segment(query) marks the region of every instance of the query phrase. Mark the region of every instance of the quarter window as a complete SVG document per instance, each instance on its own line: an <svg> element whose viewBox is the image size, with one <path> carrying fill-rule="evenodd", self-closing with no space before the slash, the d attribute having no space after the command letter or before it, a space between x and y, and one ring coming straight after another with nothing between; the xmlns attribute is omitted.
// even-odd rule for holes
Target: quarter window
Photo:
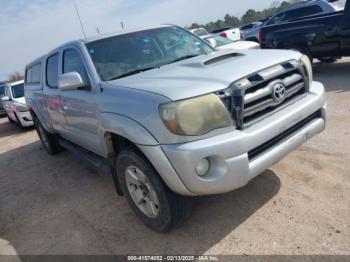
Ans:
<svg viewBox="0 0 350 262"><path fill-rule="evenodd" d="M64 51L63 58L63 73L76 72L81 76L83 82L85 87L89 87L90 86L90 82L82 60L79 54L76 50L72 49L71 49Z"/></svg>
<svg viewBox="0 0 350 262"><path fill-rule="evenodd" d="M34 83L40 83L41 75L41 64L38 64L34 65L31 69L31 82Z"/></svg>
<svg viewBox="0 0 350 262"><path fill-rule="evenodd" d="M46 81L48 86L52 88L57 88L58 86L58 54L54 54L47 59L46 72Z"/></svg>
<svg viewBox="0 0 350 262"><path fill-rule="evenodd" d="M41 80L41 63L34 65L28 68L27 68L26 72L26 76L25 80L26 84L40 84Z"/></svg>

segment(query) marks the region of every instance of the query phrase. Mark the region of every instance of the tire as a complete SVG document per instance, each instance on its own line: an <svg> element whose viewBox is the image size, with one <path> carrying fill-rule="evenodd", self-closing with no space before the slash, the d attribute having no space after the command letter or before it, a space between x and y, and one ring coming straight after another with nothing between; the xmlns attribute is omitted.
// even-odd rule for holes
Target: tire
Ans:
<svg viewBox="0 0 350 262"><path fill-rule="evenodd" d="M16 122L17 121L12 120L7 114L7 118L8 118L10 124L12 124Z"/></svg>
<svg viewBox="0 0 350 262"><path fill-rule="evenodd" d="M131 146L120 152L117 158L116 169L120 186L131 208L144 224L151 229L160 232L166 232L179 225L185 221L189 217L190 209L186 198L171 191L162 180L151 164L146 158L135 146ZM130 173L134 174L130 180ZM136 193L138 192L142 192L144 194ZM140 179L134 180L135 177ZM150 210L154 212L148 212Z"/></svg>
<svg viewBox="0 0 350 262"><path fill-rule="evenodd" d="M63 149L59 144L59 136L54 134L52 134L46 131L40 122L37 118L38 117L34 117L34 124L39 137L43 146L47 152L48 154L53 155L58 153L62 151Z"/></svg>
<svg viewBox="0 0 350 262"><path fill-rule="evenodd" d="M25 129L25 128L20 121L16 113L14 113L17 121L17 123L22 131L23 130Z"/></svg>
<svg viewBox="0 0 350 262"><path fill-rule="evenodd" d="M337 58L333 57L322 57L317 58L320 62L325 63L333 63L337 61Z"/></svg>

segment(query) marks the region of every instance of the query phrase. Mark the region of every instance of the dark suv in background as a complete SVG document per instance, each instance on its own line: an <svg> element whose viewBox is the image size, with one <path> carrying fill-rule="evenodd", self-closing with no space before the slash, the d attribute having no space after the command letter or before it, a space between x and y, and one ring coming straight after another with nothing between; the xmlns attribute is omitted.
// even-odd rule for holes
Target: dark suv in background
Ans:
<svg viewBox="0 0 350 262"><path fill-rule="evenodd" d="M274 25L285 23L296 19L303 18L315 15L322 15L336 12L341 11L344 7L345 0L328 1L324 0L310 0L312 1L307 1L297 4L263 20L259 22L256 22L254 27L246 29L242 26L241 30L244 34L244 39L248 41L259 41L259 33L261 28L265 26L269 26ZM256 23L260 23L260 25L256 25ZM248 27L250 25L245 25ZM250 24L253 25L254 23Z"/></svg>

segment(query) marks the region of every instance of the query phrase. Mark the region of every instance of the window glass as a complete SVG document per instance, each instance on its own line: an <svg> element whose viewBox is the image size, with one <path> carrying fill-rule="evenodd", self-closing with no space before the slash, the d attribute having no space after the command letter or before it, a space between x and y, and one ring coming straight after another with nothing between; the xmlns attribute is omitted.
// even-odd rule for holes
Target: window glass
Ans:
<svg viewBox="0 0 350 262"><path fill-rule="evenodd" d="M41 64L39 64L41 63L37 64L33 66L32 65L31 72L31 83L40 83L41 77Z"/></svg>
<svg viewBox="0 0 350 262"><path fill-rule="evenodd" d="M58 54L54 54L47 59L46 72L46 77L47 85L52 88L57 88L58 84Z"/></svg>
<svg viewBox="0 0 350 262"><path fill-rule="evenodd" d="M322 12L322 8L321 7L317 5L312 5L314 6L309 6L302 8L297 9L289 11L286 12L286 19L284 20L290 20L303 17L314 15Z"/></svg>
<svg viewBox="0 0 350 262"><path fill-rule="evenodd" d="M76 50L72 49L71 49L64 51L63 60L63 73L76 72L80 75L83 81L85 87L86 86L90 86L88 75L86 71L82 60L79 54Z"/></svg>
<svg viewBox="0 0 350 262"><path fill-rule="evenodd" d="M26 83L31 83L31 68L27 68L29 69L26 69L25 80Z"/></svg>
<svg viewBox="0 0 350 262"><path fill-rule="evenodd" d="M281 13L271 18L271 20L267 23L268 25L275 24L281 22L285 20L286 13L284 12L282 13Z"/></svg>
<svg viewBox="0 0 350 262"><path fill-rule="evenodd" d="M0 97L4 96L5 92L5 85L0 85Z"/></svg>
<svg viewBox="0 0 350 262"><path fill-rule="evenodd" d="M88 43L86 45L97 71L103 81L107 81L124 77L160 67L164 65L191 58L192 57L206 54L215 51L208 44L194 36L185 30L174 26L169 26L125 34L103 39Z"/></svg>
<svg viewBox="0 0 350 262"><path fill-rule="evenodd" d="M19 84L11 86L11 87L13 98L17 98L24 97L24 84L22 83L20 84Z"/></svg>

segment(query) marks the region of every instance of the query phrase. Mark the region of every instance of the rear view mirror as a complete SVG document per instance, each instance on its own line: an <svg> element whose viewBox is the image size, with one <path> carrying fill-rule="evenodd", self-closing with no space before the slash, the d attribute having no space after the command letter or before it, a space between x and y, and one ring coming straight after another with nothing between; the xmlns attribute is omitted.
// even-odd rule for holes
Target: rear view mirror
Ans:
<svg viewBox="0 0 350 262"><path fill-rule="evenodd" d="M79 73L75 72L68 72L70 73L66 73L59 76L58 81L58 88L63 91L67 91L76 90L82 87L84 87L84 84L82 79Z"/></svg>
<svg viewBox="0 0 350 262"><path fill-rule="evenodd" d="M1 101L3 102L10 101L10 97L6 96L2 96L4 97L1 97Z"/></svg>

